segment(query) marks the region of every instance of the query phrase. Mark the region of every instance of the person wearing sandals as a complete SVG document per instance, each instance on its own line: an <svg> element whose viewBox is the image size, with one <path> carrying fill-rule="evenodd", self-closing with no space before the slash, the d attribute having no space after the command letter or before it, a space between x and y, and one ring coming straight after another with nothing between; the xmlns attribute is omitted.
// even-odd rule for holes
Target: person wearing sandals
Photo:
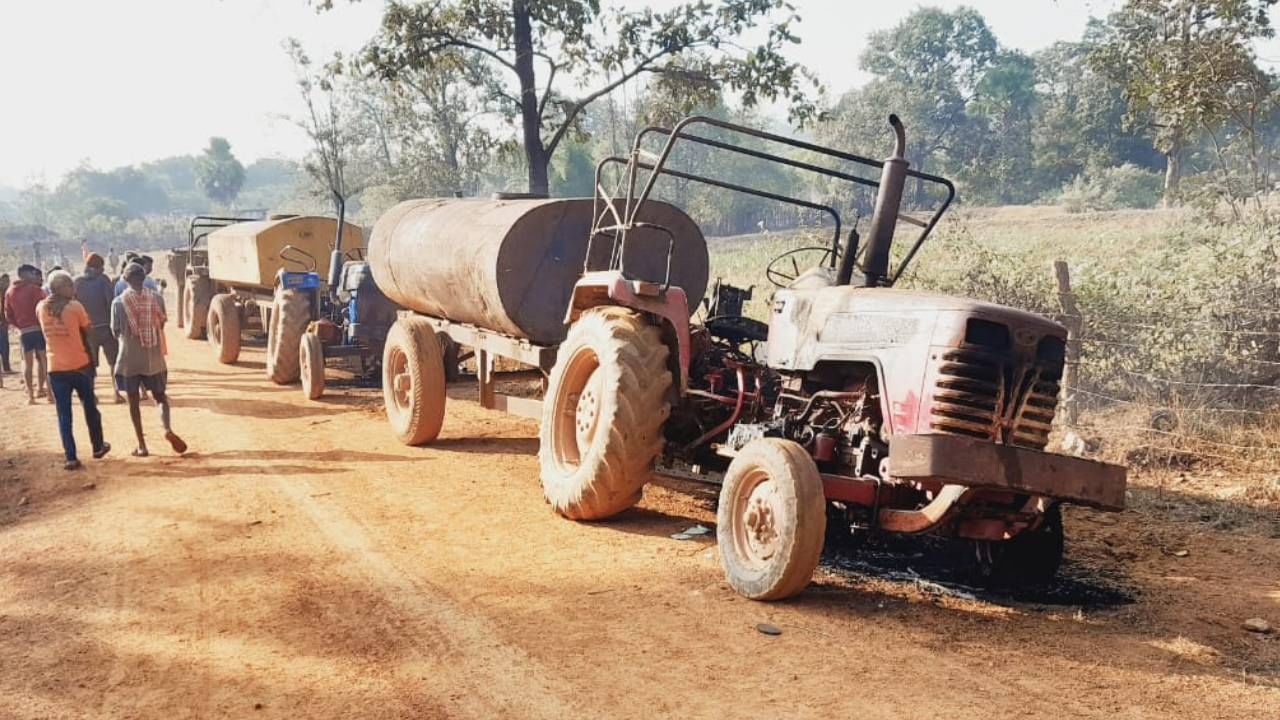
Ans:
<svg viewBox="0 0 1280 720"><path fill-rule="evenodd" d="M50 296L37 304L36 313L46 343L50 390L54 398L65 459L65 469L74 470L80 468L73 430L72 405L72 392L79 396L93 449L93 458L100 459L110 451L110 445L104 441L101 418L93 388L94 370L88 354L88 334L91 330L90 318L83 305L74 299L74 280L68 272L55 271L49 277Z"/></svg>
<svg viewBox="0 0 1280 720"><path fill-rule="evenodd" d="M134 263L125 268L124 279L128 286L112 303L111 330L119 340L119 353L115 366L115 372L125 390L138 444L132 455L143 458L148 455L142 424L140 402L140 390L146 387L159 407L166 439L177 454L186 452L187 446L171 427L170 403L167 394L167 366L164 358L165 352L164 325L166 318L163 297L157 292L145 287L146 271L142 265Z"/></svg>

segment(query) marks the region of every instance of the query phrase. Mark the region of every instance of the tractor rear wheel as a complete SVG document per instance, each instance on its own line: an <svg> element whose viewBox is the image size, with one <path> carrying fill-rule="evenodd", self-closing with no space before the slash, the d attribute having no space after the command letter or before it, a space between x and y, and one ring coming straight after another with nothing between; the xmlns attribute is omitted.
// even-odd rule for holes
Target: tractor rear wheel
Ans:
<svg viewBox="0 0 1280 720"><path fill-rule="evenodd" d="M763 438L749 443L730 464L720 493L717 514L717 544L722 566L731 587L741 595L756 600L779 600L795 595L807 586L818 563L823 546L827 518L821 478L813 458L796 442L775 438Z"/></svg>
<svg viewBox="0 0 1280 720"><path fill-rule="evenodd" d="M325 364L322 344L317 334L313 332L307 332L302 335L300 351L300 373L302 388L306 396L313 401L323 396L325 388Z"/></svg>
<svg viewBox="0 0 1280 720"><path fill-rule="evenodd" d="M226 364L233 364L237 361L241 347L241 313L233 295L224 293L214 296L208 310L206 328L208 341L217 354L219 362Z"/></svg>
<svg viewBox="0 0 1280 720"><path fill-rule="evenodd" d="M669 393L673 377L667 366L668 348L657 329L634 311L618 307L601 307L588 310L574 323L560 347L544 400L540 431L539 458L544 495L557 513L574 520L603 520L634 505L651 476L652 464L663 446L662 427L670 412Z"/></svg>
<svg viewBox="0 0 1280 720"><path fill-rule="evenodd" d="M310 321L310 298L307 293L291 289L277 288L274 296L268 329L268 340L266 356L266 374L275 384L288 384L298 381L300 376L300 359L299 354L301 337Z"/></svg>
<svg viewBox="0 0 1280 720"><path fill-rule="evenodd" d="M1045 585L1053 580L1062 563L1065 541L1060 506L1055 505L1045 513L1040 525L1033 530L1026 530L1006 541L976 541L975 546L978 570L983 581L990 586L1011 587Z"/></svg>
<svg viewBox="0 0 1280 720"><path fill-rule="evenodd" d="M182 301L183 305L182 310L186 318L185 336L189 339L197 340L205 338L206 321L209 308L209 301L207 297L209 282L206 278L196 277L190 277L185 284Z"/></svg>
<svg viewBox="0 0 1280 720"><path fill-rule="evenodd" d="M407 317L396 320L388 333L383 350L383 392L387 418L400 441L407 445L420 445L435 440L442 427L446 402L446 387L441 349L433 327L425 318Z"/></svg>

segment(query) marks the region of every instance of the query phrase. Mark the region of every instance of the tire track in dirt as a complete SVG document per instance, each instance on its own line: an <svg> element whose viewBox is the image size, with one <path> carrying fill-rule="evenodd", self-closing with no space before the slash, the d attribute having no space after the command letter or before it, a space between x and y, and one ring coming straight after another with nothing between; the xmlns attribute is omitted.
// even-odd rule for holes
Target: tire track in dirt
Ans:
<svg viewBox="0 0 1280 720"><path fill-rule="evenodd" d="M479 718L514 716L525 718L565 718L585 715L581 710L562 699L572 695L572 689L556 687L548 674L538 672L539 664L519 649L502 642L485 628L483 620L470 614L440 592L401 570L373 545L360 523L333 503L318 501L311 483L299 478L275 479L275 488L300 509L331 544L412 624L431 623L428 631L418 630L413 640L417 664L459 691L450 694L450 713ZM410 678L400 678L406 693L415 692ZM401 631L406 628L399 624L393 629Z"/></svg>

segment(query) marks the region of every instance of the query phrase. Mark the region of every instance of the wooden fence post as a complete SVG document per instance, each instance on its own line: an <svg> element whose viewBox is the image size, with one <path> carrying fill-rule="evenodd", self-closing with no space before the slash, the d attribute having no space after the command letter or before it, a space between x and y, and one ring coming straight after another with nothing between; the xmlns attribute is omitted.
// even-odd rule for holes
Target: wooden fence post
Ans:
<svg viewBox="0 0 1280 720"><path fill-rule="evenodd" d="M1078 420L1078 406L1077 397L1082 318L1071 286L1069 266L1065 260L1055 260L1054 265L1062 321L1068 330L1064 371L1061 393L1064 407L1064 417L1067 427L1074 427Z"/></svg>

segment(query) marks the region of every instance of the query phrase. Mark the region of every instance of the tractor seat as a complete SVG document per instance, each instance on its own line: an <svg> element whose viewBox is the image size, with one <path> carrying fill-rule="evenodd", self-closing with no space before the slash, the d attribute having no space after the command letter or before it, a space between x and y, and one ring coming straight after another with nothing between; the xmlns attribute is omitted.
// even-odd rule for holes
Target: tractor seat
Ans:
<svg viewBox="0 0 1280 720"><path fill-rule="evenodd" d="M347 261L342 267L337 290L339 299L343 303L350 302L353 292L358 292L373 284L372 274L367 261Z"/></svg>
<svg viewBox="0 0 1280 720"><path fill-rule="evenodd" d="M712 336L726 340L734 344L739 345L745 342L762 342L768 339L768 325L758 320L740 315L729 316L729 315L710 318L703 324Z"/></svg>

